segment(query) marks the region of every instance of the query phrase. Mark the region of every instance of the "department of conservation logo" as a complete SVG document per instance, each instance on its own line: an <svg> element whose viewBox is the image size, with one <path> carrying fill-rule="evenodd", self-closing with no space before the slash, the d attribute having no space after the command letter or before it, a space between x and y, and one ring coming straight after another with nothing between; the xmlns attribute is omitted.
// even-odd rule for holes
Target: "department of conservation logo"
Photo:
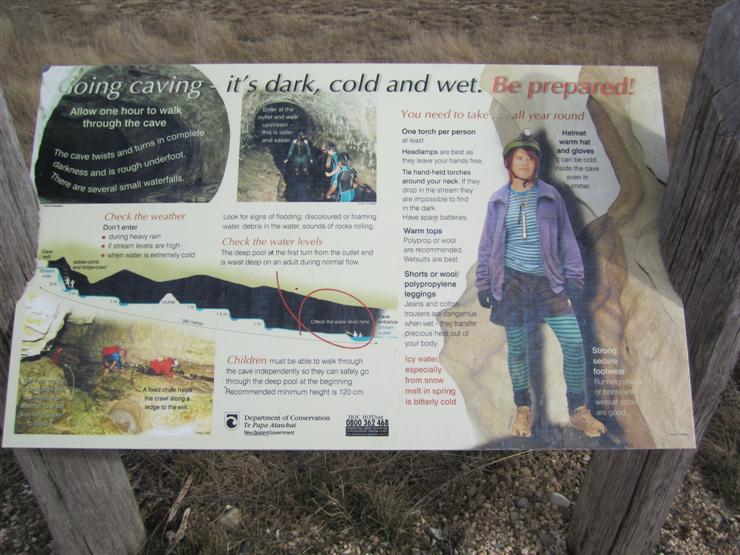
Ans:
<svg viewBox="0 0 740 555"><path fill-rule="evenodd" d="M240 414L239 412L225 412L225 426L227 429L232 431L237 429L239 424Z"/></svg>

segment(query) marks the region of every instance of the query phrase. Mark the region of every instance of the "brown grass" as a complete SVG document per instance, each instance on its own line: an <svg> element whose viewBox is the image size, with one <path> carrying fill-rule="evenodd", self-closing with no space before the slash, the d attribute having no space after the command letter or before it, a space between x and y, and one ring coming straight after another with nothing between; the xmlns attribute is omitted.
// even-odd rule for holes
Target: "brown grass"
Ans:
<svg viewBox="0 0 740 555"><path fill-rule="evenodd" d="M407 22L381 13L367 20L349 41L346 29L322 20L314 21L299 13L284 15L272 13L237 25L214 19L200 11L182 10L157 14L142 20L114 19L94 26L90 32L80 33L57 29L53 21L39 20L31 23L31 29L21 26L11 17L0 12L0 73L7 98L25 152L30 153L41 72L45 65L67 65L140 63L301 62L418 62L655 65L659 66L663 87L663 100L670 152L675 148L683 109L700 49L697 40L678 36L634 40L618 30L579 35L577 40L565 38L562 34L544 31L533 34L502 30L500 26L483 24L470 31L455 29L442 31Z"/></svg>
<svg viewBox="0 0 740 555"><path fill-rule="evenodd" d="M428 549L426 529L430 525L440 526L440 515L464 511L470 502L458 485L488 478L495 483L511 482L513 466L504 463L515 458L526 464L584 465L584 455L551 454L526 452L511 454L476 452L427 454L414 452L379 453L331 452L280 452L252 454L233 452L202 453L194 452L131 452L123 457L136 478L134 486L151 534L146 552L157 553L166 545L164 523L167 512L186 477L192 473L194 480L187 498L193 524L187 535L187 541L177 547L179 553L224 553L238 548L246 542L259 553L290 552L324 552L344 541L383 544L394 553L409 553L413 548ZM217 521L227 505L238 507L242 514L242 522L236 529L226 530Z"/></svg>
<svg viewBox="0 0 740 555"><path fill-rule="evenodd" d="M586 13L570 2L543 3L542 7L522 9L507 3L473 2L464 5L438 4L435 14L419 13L418 6L374 0L343 3L341 18L350 31L337 26L336 2L291 2L281 6L223 5L205 2L203 10L181 2L162 1L158 3L118 2L115 10L60 0L31 13L22 1L0 6L0 79L24 150L29 160L42 69L45 65L119 63L243 62L421 62L658 65L660 71L670 153L675 149L681 118L698 56L711 2L677 3L672 12L643 9L644 18L613 26L630 2L598 3ZM237 550L246 543L256 552L304 552L321 552L322 546L341 545L350 535L371 542L387 542L398 552L428 548L425 526L437 522L439 505L447 498L465 500L465 495L454 495L461 476L484 477L489 474L510 477L518 461L497 463L500 453L245 453L130 452L124 458L151 535L146 552L160 552L165 544L164 518L187 475L193 473L194 481L187 503L192 507L191 526L178 552L219 553ZM734 460L735 504L737 499L737 438L739 401L736 389L725 397L729 420L722 420L719 436L710 431L703 446L703 458ZM521 455L540 465L583 465L584 455L538 453ZM215 522L227 503L241 508L245 518L237 530L226 531ZM723 488L733 490L725 478Z"/></svg>

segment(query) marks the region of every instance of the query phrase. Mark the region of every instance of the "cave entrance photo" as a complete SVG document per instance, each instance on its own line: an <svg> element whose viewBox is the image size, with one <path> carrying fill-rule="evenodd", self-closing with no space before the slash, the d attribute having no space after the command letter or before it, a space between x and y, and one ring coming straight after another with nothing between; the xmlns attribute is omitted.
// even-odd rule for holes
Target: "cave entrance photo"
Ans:
<svg viewBox="0 0 740 555"><path fill-rule="evenodd" d="M375 142L375 108L366 97L338 98L319 94L304 98L296 94L285 94L265 96L252 94L244 97L243 106L239 180L237 198L238 202L376 202L377 192Z"/></svg>

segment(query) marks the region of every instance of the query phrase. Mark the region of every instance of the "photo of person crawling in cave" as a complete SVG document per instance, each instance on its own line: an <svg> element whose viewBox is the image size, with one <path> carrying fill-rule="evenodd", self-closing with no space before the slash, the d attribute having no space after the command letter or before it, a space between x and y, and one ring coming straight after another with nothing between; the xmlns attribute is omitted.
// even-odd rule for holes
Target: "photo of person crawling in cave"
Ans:
<svg viewBox="0 0 740 555"><path fill-rule="evenodd" d="M593 417L588 407L585 390L586 363L582 335L573 307L582 294L584 282L584 268L581 255L563 199L555 187L538 178L541 156L540 146L529 130L524 130L520 135L506 144L503 150L503 161L510 179L489 199L484 227L479 244L476 276L479 305L490 310L490 320L494 325L504 326L508 345L508 366L516 409L511 430L512 436L529 438L532 434L532 401L530 391L529 327L544 321L554 333L561 347L570 426L581 431L588 437L595 438L607 433L605 425Z"/></svg>

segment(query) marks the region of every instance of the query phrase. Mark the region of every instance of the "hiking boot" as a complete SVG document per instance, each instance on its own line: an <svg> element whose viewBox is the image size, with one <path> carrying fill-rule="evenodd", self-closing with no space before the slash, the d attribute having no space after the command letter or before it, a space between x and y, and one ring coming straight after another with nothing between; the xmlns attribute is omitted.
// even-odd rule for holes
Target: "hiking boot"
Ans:
<svg viewBox="0 0 740 555"><path fill-rule="evenodd" d="M607 430L604 424L594 418L588 408L584 404L576 409L570 416L570 426L583 431L586 436L594 438L607 433Z"/></svg>
<svg viewBox="0 0 740 555"><path fill-rule="evenodd" d="M512 429L512 434L516 437L531 437L531 410L529 406L518 406Z"/></svg>

